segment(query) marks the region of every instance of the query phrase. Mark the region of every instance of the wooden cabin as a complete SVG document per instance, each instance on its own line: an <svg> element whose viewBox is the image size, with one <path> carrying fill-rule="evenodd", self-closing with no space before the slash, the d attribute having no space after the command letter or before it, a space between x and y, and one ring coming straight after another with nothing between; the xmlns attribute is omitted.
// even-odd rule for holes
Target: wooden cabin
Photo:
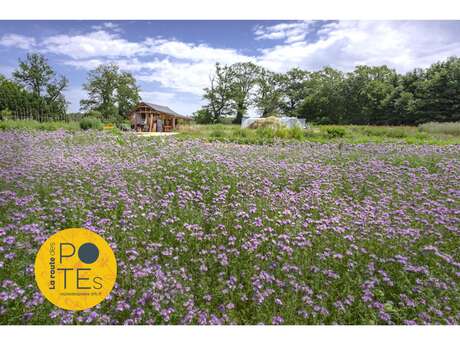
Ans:
<svg viewBox="0 0 460 345"><path fill-rule="evenodd" d="M189 121L191 120L191 118L177 113L168 107L160 105L144 102L140 102L128 115L132 127L135 131L142 132L174 132L182 122Z"/></svg>

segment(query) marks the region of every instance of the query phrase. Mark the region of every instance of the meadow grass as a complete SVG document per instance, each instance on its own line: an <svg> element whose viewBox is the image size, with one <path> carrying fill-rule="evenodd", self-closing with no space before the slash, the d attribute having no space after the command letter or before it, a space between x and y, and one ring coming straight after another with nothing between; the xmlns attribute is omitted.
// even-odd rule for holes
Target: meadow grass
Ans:
<svg viewBox="0 0 460 345"><path fill-rule="evenodd" d="M305 130L297 127L290 129L282 127L278 128L259 128L255 129L243 128L239 125L226 124L200 125L195 124L189 125L185 124L180 126L178 138L183 139L202 139L210 142L217 141L244 144L272 144L278 141L301 141L323 143L338 142L358 144L365 143L395 143L443 145L460 144L460 138L459 123L427 123L418 127L402 126L384 126L328 125L312 126ZM52 131L60 129L72 131L89 128L101 129L101 124L92 121L90 126L87 119L82 119L80 123L76 121L66 122L62 121L42 122L31 120L6 120L0 121L0 130L41 130Z"/></svg>
<svg viewBox="0 0 460 345"><path fill-rule="evenodd" d="M80 129L79 121L71 121L67 122L63 121L53 121L41 122L34 120L2 120L0 123L0 130L11 130L15 129L24 130L34 130L55 131L61 129L72 131L75 131Z"/></svg>
<svg viewBox="0 0 460 345"><path fill-rule="evenodd" d="M217 124L213 125L182 125L179 130L180 133L179 138L189 139L198 138L213 142L214 141L231 142L243 144L264 144L273 143L277 141L302 141L323 143L334 142L352 143L356 144L365 143L395 143L418 144L430 144L439 145L460 144L460 135L454 131L448 132L428 132L416 127L404 126L358 126L352 125L348 126L330 125L313 126L307 129L295 128L290 129L286 128L260 128L256 129L242 128L238 125L232 125Z"/></svg>
<svg viewBox="0 0 460 345"><path fill-rule="evenodd" d="M449 135L460 136L460 122L448 122L442 123L430 122L418 126L419 130L423 132L438 134L445 134Z"/></svg>

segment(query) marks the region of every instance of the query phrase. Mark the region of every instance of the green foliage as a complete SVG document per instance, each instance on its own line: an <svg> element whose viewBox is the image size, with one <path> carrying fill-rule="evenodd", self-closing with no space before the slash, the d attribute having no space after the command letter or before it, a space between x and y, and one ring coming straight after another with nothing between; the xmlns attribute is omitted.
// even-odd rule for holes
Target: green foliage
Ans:
<svg viewBox="0 0 460 345"><path fill-rule="evenodd" d="M204 108L200 109L194 113L193 114L193 118L196 123L201 124L209 124L214 122L215 118L215 117L212 116L212 114L208 108Z"/></svg>
<svg viewBox="0 0 460 345"><path fill-rule="evenodd" d="M207 105L197 112L195 114L200 122L201 123L218 123L222 116L231 115L233 104L232 96L233 92L233 78L234 80L233 72L229 66L222 67L218 62L215 67L215 73L211 76L209 88L205 88L203 97L208 103Z"/></svg>
<svg viewBox="0 0 460 345"><path fill-rule="evenodd" d="M213 130L210 134L211 137L214 138L224 138L225 136L225 132L219 129L214 129L216 130Z"/></svg>
<svg viewBox="0 0 460 345"><path fill-rule="evenodd" d="M235 115L236 115L234 123L240 124L244 115L245 115L248 108L253 102L251 95L251 93L256 85L258 80L260 80L261 72L261 68L253 63L251 62L246 62L242 63L236 63L230 66L230 73L232 77L230 88L230 97L233 102L232 103Z"/></svg>
<svg viewBox="0 0 460 345"><path fill-rule="evenodd" d="M43 55L37 53L27 54L26 60L19 60L19 66L17 70L12 73L15 81L33 94L36 98L41 99L47 108L48 112L53 113L65 114L66 110L66 101L63 92L68 87L68 80L63 76L57 77L55 72L48 63L47 59Z"/></svg>
<svg viewBox="0 0 460 345"><path fill-rule="evenodd" d="M0 119L4 120L9 119L12 115L12 111L7 108L6 108L0 111Z"/></svg>
<svg viewBox="0 0 460 345"><path fill-rule="evenodd" d="M117 125L119 129L123 131L127 131L131 130L131 124L132 123L124 121L126 122L119 123L118 125Z"/></svg>
<svg viewBox="0 0 460 345"><path fill-rule="evenodd" d="M256 84L258 89L254 97L254 104L259 111L262 117L276 116L280 111L283 94L282 86L283 80L282 74L278 74L261 68L259 72L256 80Z"/></svg>
<svg viewBox="0 0 460 345"><path fill-rule="evenodd" d="M40 54L27 54L26 61L19 60L19 67L13 74L14 79L19 83L32 91L36 95L40 96L52 79L55 73L49 65L46 58Z"/></svg>
<svg viewBox="0 0 460 345"><path fill-rule="evenodd" d="M252 92L260 79L260 67L250 62L236 63L230 66L222 66L217 62L215 71L210 80L210 86L204 89L204 93L203 98L208 102L203 108L201 113L197 114L201 123L218 123L223 116L231 115L235 115L234 123L240 123L248 108L254 102Z"/></svg>
<svg viewBox="0 0 460 345"><path fill-rule="evenodd" d="M362 130L363 133L369 136L387 137L392 138L403 138L408 137L408 136L413 133L409 133L410 129L407 128L409 127L392 127L372 126L365 126Z"/></svg>
<svg viewBox="0 0 460 345"><path fill-rule="evenodd" d="M305 135L305 131L300 127L298 126L294 126L294 127L289 129L289 135L292 139L301 140L303 139Z"/></svg>
<svg viewBox="0 0 460 345"><path fill-rule="evenodd" d="M234 123L235 121L235 117L229 116L224 116L226 117L221 117L219 120L219 122L220 124L229 125Z"/></svg>
<svg viewBox="0 0 460 345"><path fill-rule="evenodd" d="M105 117L103 115L100 111L96 110L88 110L90 111L86 112L85 116L89 117L93 117L97 118L101 120Z"/></svg>
<svg viewBox="0 0 460 345"><path fill-rule="evenodd" d="M66 113L66 108L67 104L63 92L69 83L65 77L58 77L48 63L45 57L39 54L28 54L25 61L20 60L18 69L13 74L14 80L9 80L0 75L0 111L3 114L2 119L18 117L39 120L61 119Z"/></svg>
<svg viewBox="0 0 460 345"><path fill-rule="evenodd" d="M281 75L281 85L282 93L280 105L281 113L287 116L299 117L300 106L311 91L307 84L311 77L311 73L298 68L294 68Z"/></svg>
<svg viewBox="0 0 460 345"><path fill-rule="evenodd" d="M209 103L203 108L208 110L207 120L199 123L218 123L221 116L231 114L235 116L235 123L240 123L242 117L252 104L263 116L280 115L300 117L317 124L396 125L415 125L431 121L444 122L460 121L460 58L452 57L444 61L438 62L426 69L418 69L402 75L386 66L358 66L351 72L345 74L328 66L319 71L311 72L295 68L283 74L277 74L250 63L240 63L223 67L217 64L215 75L212 79L210 88L205 89L205 98Z"/></svg>
<svg viewBox="0 0 460 345"><path fill-rule="evenodd" d="M99 119L95 117L88 116L81 119L79 123L81 129L83 130L94 129L98 130L102 129L103 125L100 119Z"/></svg>
<svg viewBox="0 0 460 345"><path fill-rule="evenodd" d="M127 113L140 100L139 91L135 78L129 73L121 71L117 65L112 63L98 66L97 68L89 72L87 82L83 85L83 89L88 92L88 98L80 101L81 110L89 112L96 111L102 115L102 119L118 123L124 120Z"/></svg>
<svg viewBox="0 0 460 345"><path fill-rule="evenodd" d="M346 132L344 128L336 127L332 127L330 128L326 128L325 130L328 138L332 139L337 138L342 138L345 136Z"/></svg>

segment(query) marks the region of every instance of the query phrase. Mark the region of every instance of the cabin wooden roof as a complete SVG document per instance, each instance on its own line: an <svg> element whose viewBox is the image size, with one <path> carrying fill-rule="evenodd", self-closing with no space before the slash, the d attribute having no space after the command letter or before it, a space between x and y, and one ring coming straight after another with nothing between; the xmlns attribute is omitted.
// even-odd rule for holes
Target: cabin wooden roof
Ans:
<svg viewBox="0 0 460 345"><path fill-rule="evenodd" d="M139 106L143 105L148 107L155 111L169 115L178 118L189 120L191 120L191 118L177 113L168 107L166 106L151 103L147 102L140 102L136 107L131 113L135 111Z"/></svg>

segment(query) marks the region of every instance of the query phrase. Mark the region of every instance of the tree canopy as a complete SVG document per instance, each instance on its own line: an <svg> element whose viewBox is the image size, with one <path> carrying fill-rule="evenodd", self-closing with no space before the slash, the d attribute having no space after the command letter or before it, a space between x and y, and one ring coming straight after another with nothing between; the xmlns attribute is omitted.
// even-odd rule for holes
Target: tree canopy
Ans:
<svg viewBox="0 0 460 345"><path fill-rule="evenodd" d="M45 114L48 120L58 118L66 113L67 104L63 91L68 87L68 80L62 76L57 76L56 72L52 69L47 60L43 55L37 53L27 54L26 60L19 60L19 67L12 73L13 78L9 80L0 75L0 112L5 115L1 117L13 115L32 118L41 120Z"/></svg>
<svg viewBox="0 0 460 345"><path fill-rule="evenodd" d="M401 74L386 66L357 66L352 72L344 73L328 66L318 71L306 71L296 67L284 73L275 73L252 63L239 63L228 66L216 65L216 71L212 77L211 87L204 90L204 99L208 101L201 113L206 109L207 116L200 119L211 119L215 123L223 116L230 115L235 117L236 122L240 122L250 106L255 107L261 116L275 115L301 117L311 122L327 124L336 124L413 125L430 121L460 121L460 58L452 57L444 61L438 62L425 69L416 69L405 74ZM220 95L221 104L226 111L216 111L215 103L216 95ZM222 78L222 71L225 71L226 78Z"/></svg>
<svg viewBox="0 0 460 345"><path fill-rule="evenodd" d="M80 101L80 106L83 111L95 111L101 113L104 119L112 119L116 121L124 117L129 110L133 108L136 103L140 101L139 90L135 79L129 72L120 71L118 65L113 64L103 64L88 73L87 82L83 85L83 89L88 92L88 98Z"/></svg>

